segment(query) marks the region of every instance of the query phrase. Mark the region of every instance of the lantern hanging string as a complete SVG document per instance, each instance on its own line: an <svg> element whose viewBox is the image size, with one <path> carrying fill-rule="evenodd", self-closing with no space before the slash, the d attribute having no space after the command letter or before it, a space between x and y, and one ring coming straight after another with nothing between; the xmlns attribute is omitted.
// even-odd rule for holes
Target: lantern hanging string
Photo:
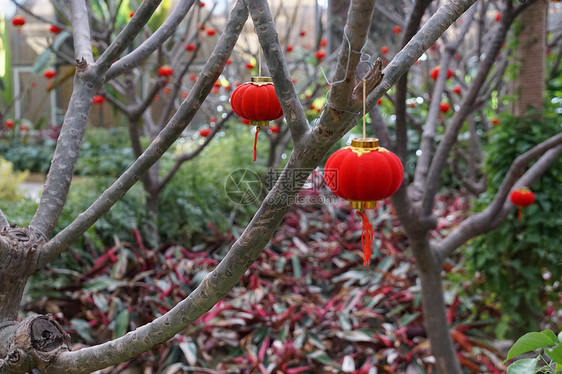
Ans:
<svg viewBox="0 0 562 374"><path fill-rule="evenodd" d="M259 45L258 50L258 77L261 77L261 62L262 58L261 56L262 54L261 45Z"/></svg>
<svg viewBox="0 0 562 374"><path fill-rule="evenodd" d="M366 81L367 80L363 79L363 137L365 140L366 136Z"/></svg>
<svg viewBox="0 0 562 374"><path fill-rule="evenodd" d="M258 133L260 132L261 128L262 127L258 126L256 128L254 144L253 151L253 162L257 161L256 160L257 151L257 147Z"/></svg>

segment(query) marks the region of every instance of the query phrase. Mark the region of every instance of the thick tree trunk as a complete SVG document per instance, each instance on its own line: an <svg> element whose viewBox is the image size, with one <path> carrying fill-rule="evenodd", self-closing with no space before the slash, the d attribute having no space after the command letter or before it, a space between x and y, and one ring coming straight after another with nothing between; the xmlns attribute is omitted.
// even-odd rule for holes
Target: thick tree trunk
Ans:
<svg viewBox="0 0 562 374"><path fill-rule="evenodd" d="M516 53L516 62L519 66L518 77L513 83L513 90L517 97L513 109L514 114L518 116L524 115L529 108L533 108L539 111L544 108L545 76L546 34L546 24L548 5L548 0L538 0L521 13L519 21L522 27L518 35L518 47Z"/></svg>
<svg viewBox="0 0 562 374"><path fill-rule="evenodd" d="M442 286L441 271L442 262L435 257L429 243L429 239L425 238L421 240L412 240L412 248L415 255L421 281L422 297L422 306L426 330L431 346L432 352L436 360L437 369L440 374L458 374L462 373L450 333L447 321L446 310Z"/></svg>

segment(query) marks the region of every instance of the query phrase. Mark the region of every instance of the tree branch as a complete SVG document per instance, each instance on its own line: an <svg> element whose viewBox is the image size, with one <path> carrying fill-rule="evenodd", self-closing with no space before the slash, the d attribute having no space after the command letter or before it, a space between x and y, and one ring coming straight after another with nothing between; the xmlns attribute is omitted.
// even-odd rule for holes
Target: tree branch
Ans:
<svg viewBox="0 0 562 374"><path fill-rule="evenodd" d="M60 254L74 241L114 205L141 177L161 156L181 134L188 125L217 80L232 50L248 16L248 11L242 0L238 0L224 31L193 89L166 126L145 151L133 164L130 168L121 175L86 211L81 214L68 226L60 232L40 249L40 258L37 265L41 267Z"/></svg>
<svg viewBox="0 0 562 374"><path fill-rule="evenodd" d="M162 0L144 0L128 23L98 59L95 66L101 67L106 73L105 82L114 77L107 77L110 67L113 62L118 59L121 54L141 31L152 15L160 4ZM183 15L175 25L170 25L170 20L174 17L169 17L155 33L155 34L162 29L163 33L167 32L171 35L175 29L175 26L183 19ZM184 7L187 2L180 2L176 10L184 4ZM136 49L142 49L142 46Z"/></svg>
<svg viewBox="0 0 562 374"><path fill-rule="evenodd" d="M495 36L490 45L485 58L479 66L479 68L460 104L460 109L454 113L450 123L446 130L442 140L438 146L432 161L426 180L422 202L422 215L427 218L431 215L434 203L433 202L440 185L440 176L449 154L453 146L457 141L458 133L468 115L472 113L474 103L489 72L494 65L497 54L500 50L512 23L514 19L513 14L506 13L502 15L502 21Z"/></svg>
<svg viewBox="0 0 562 374"><path fill-rule="evenodd" d="M73 34L74 48L76 62L84 60L89 64L93 64L93 56L91 47L90 26L89 28L88 10L84 0L71 1L72 21L73 26L72 30Z"/></svg>
<svg viewBox="0 0 562 374"><path fill-rule="evenodd" d="M85 131L89 112L91 108L93 95L101 84L98 74L92 70L89 66L93 59L90 41L89 27L86 3L82 0L72 1L72 21L75 26L73 30L75 53L77 60L77 69L74 81L74 88L57 143L38 208L30 223L30 227L42 234L45 239L50 236L63 209L68 193L72 177L74 173L82 141Z"/></svg>
<svg viewBox="0 0 562 374"><path fill-rule="evenodd" d="M178 157L174 165L167 174L161 181L158 185L157 190L160 191L167 185L179 169L182 164L194 158L202 152L214 137L224 126L227 120L233 115L233 111L231 109L225 117L220 120L213 129L212 132L197 149L189 153L183 154Z"/></svg>
<svg viewBox="0 0 562 374"><path fill-rule="evenodd" d="M188 0L184 1L180 1L175 9L159 28L138 47L133 51L116 62L109 68L105 76L105 81L108 81L130 69L134 68L147 58L169 38L176 29L177 25L181 22L193 4L195 0ZM114 58L107 57L105 63L111 63L118 58L127 45L127 42L131 36L137 35L138 31L133 34L129 34L121 40L122 44L120 50L116 50L111 54ZM141 9L140 7L129 23L118 37L126 31L128 26L134 21L136 21L137 14ZM135 24L135 29L140 27L139 32L150 17L145 18L138 18L143 20L142 24ZM113 47L117 42L117 38L112 44ZM156 6L162 1L156 1ZM104 57L105 53L100 59Z"/></svg>
<svg viewBox="0 0 562 374"><path fill-rule="evenodd" d="M5 215L1 209L0 210L0 230L5 227L9 226L9 223Z"/></svg>
<svg viewBox="0 0 562 374"><path fill-rule="evenodd" d="M497 227L504 221L507 215L515 206L507 199L510 191L515 187L522 186L530 186L534 181L540 177L562 152L562 132L552 137L537 145L515 159L505 177L492 202L487 206L485 210L479 213L474 213L459 225L457 229L452 232L444 239L434 245L434 249L439 255L441 259L445 258L454 250L475 236L480 235ZM524 168L539 157L541 157L519 180L517 179L522 173Z"/></svg>
<svg viewBox="0 0 562 374"><path fill-rule="evenodd" d="M422 134L420 148L422 153L418 159L415 171L413 183L410 188L410 190L413 201L417 201L421 200L427 179L427 174L429 170L435 146L436 131L440 109L441 98L445 88L450 63L460 44L469 31L477 7L473 5L467 12L468 16L463 25L462 29L459 33L455 41L447 43L445 50L441 57L440 64L440 69L433 91L427 118Z"/></svg>
<svg viewBox="0 0 562 374"><path fill-rule="evenodd" d="M280 100L281 105L290 130L294 145L297 149L301 147L306 134L310 133L310 128L303 108L294 87L292 80L278 37L267 0L254 0L248 2L249 11L252 17L262 50L274 83L275 90Z"/></svg>

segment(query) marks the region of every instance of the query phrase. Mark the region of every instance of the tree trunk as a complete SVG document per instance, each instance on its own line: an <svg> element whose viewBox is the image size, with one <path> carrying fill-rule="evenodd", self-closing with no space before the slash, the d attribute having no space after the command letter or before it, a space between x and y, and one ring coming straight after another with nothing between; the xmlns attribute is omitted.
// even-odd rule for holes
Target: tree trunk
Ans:
<svg viewBox="0 0 562 374"><path fill-rule="evenodd" d="M513 107L513 113L517 116L523 115L530 107L540 112L544 107L545 79L546 31L546 24L548 5L548 0L538 0L521 13L519 21L522 28L517 36L518 46L516 53L516 62L520 67L517 78L513 83L513 92L518 96Z"/></svg>
<svg viewBox="0 0 562 374"><path fill-rule="evenodd" d="M421 282L422 298L422 306L426 330L430 343L433 354L436 360L437 369L440 374L458 374L462 373L450 333L447 321L446 308L442 287L441 270L442 264L433 253L426 234L422 239L412 238L412 248L415 256Z"/></svg>

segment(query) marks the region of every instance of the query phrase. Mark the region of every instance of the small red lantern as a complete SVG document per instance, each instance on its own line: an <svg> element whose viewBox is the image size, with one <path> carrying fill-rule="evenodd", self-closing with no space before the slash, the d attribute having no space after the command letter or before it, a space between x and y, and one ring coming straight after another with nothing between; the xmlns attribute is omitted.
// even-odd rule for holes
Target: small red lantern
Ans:
<svg viewBox="0 0 562 374"><path fill-rule="evenodd" d="M43 75L44 75L45 78L49 80L49 81L55 77L56 77L56 71L54 70L46 70Z"/></svg>
<svg viewBox="0 0 562 374"><path fill-rule="evenodd" d="M247 62L245 66L248 70L250 70L254 69L255 65L251 62Z"/></svg>
<svg viewBox="0 0 562 374"><path fill-rule="evenodd" d="M320 50L315 53L315 56L317 60L322 60L325 56L326 55L325 51Z"/></svg>
<svg viewBox="0 0 562 374"><path fill-rule="evenodd" d="M498 22L500 22L501 18L501 14L502 13L498 12L495 17L495 21Z"/></svg>
<svg viewBox="0 0 562 374"><path fill-rule="evenodd" d="M445 113L447 113L450 109L450 104L449 104L445 102L441 102L440 105L440 112Z"/></svg>
<svg viewBox="0 0 562 374"><path fill-rule="evenodd" d="M299 34L300 37L304 37L306 35L306 31L305 30L301 30Z"/></svg>
<svg viewBox="0 0 562 374"><path fill-rule="evenodd" d="M457 85L452 88L454 89L452 89L455 94L460 95L461 95L462 91L461 87Z"/></svg>
<svg viewBox="0 0 562 374"><path fill-rule="evenodd" d="M20 130L24 132L28 130L29 129L27 125L23 124L20 126Z"/></svg>
<svg viewBox="0 0 562 374"><path fill-rule="evenodd" d="M55 25L51 25L49 31L54 34L58 34L62 32L62 29Z"/></svg>
<svg viewBox="0 0 562 374"><path fill-rule="evenodd" d="M493 123L491 124L495 126L499 124L500 122L500 120L498 118L494 117L490 119L490 122Z"/></svg>
<svg viewBox="0 0 562 374"><path fill-rule="evenodd" d="M323 38L322 40L321 38L320 45L322 47L326 47L327 45L327 39Z"/></svg>
<svg viewBox="0 0 562 374"><path fill-rule="evenodd" d="M280 131L280 127L276 124L274 124L270 126L269 129L271 132L272 133L278 133Z"/></svg>
<svg viewBox="0 0 562 374"><path fill-rule="evenodd" d="M382 46L380 52L381 50L381 54L383 54L383 55L389 52L389 48L386 46Z"/></svg>
<svg viewBox="0 0 562 374"><path fill-rule="evenodd" d="M211 134L212 130L209 128L202 128L204 129L200 129L199 134L202 137L207 137Z"/></svg>
<svg viewBox="0 0 562 374"><path fill-rule="evenodd" d="M437 80L440 70L440 66L436 66L431 72L430 75L433 80ZM453 73L451 69L448 69L447 72L447 79L450 79L453 75Z"/></svg>
<svg viewBox="0 0 562 374"><path fill-rule="evenodd" d="M216 30L213 28L209 28L207 31L207 35L210 36L214 36L216 34Z"/></svg>
<svg viewBox="0 0 562 374"><path fill-rule="evenodd" d="M535 202L535 196L532 191L525 187L521 187L511 192L510 197L511 202L518 208L518 221L522 221L522 208L529 206Z"/></svg>
<svg viewBox="0 0 562 374"><path fill-rule="evenodd" d="M18 32L18 36L21 32L21 29L22 27L25 23L26 22L24 17L19 16L17 16L12 19L12 25L16 27L18 29L17 34Z"/></svg>
<svg viewBox="0 0 562 374"><path fill-rule="evenodd" d="M187 51L191 51L195 50L195 44L193 43L189 43L186 48Z"/></svg>
<svg viewBox="0 0 562 374"><path fill-rule="evenodd" d="M393 153L378 145L378 139L368 138L352 139L352 145L341 149L337 151L329 157L325 165L324 177L327 184L334 194L350 201L352 208L357 209L358 215L362 216L362 244L364 255L364 266L369 266L369 261L372 253L371 244L373 237L373 230L363 209L374 209L378 200L384 199L394 194L402 184L403 176L403 167L398 157Z"/></svg>
<svg viewBox="0 0 562 374"><path fill-rule="evenodd" d="M95 95L92 100L93 104L100 105L104 103L105 99L105 97L101 95Z"/></svg>
<svg viewBox="0 0 562 374"><path fill-rule="evenodd" d="M14 121L12 120L6 120L5 125L5 127L9 129L14 127Z"/></svg>
<svg viewBox="0 0 562 374"><path fill-rule="evenodd" d="M245 83L236 88L233 92L230 101L233 111L241 117L250 120L250 125L257 126L256 130L254 146L254 162L256 159L256 149L258 134L262 126L268 126L270 121L280 118L283 114L281 106L276 94L271 78L267 77L252 77L250 82Z"/></svg>
<svg viewBox="0 0 562 374"><path fill-rule="evenodd" d="M129 17L132 18L134 16L135 12L136 11L132 11L129 13Z"/></svg>
<svg viewBox="0 0 562 374"><path fill-rule="evenodd" d="M294 48L293 47L292 45L288 45L286 48L287 53L288 52L292 52Z"/></svg>
<svg viewBox="0 0 562 374"><path fill-rule="evenodd" d="M165 66L161 66L158 70L158 75L168 78L166 77L173 75L173 70L170 66L164 65Z"/></svg>
<svg viewBox="0 0 562 374"><path fill-rule="evenodd" d="M395 35L396 33L396 35L401 33L402 30L401 29L399 26L394 26L393 31Z"/></svg>

